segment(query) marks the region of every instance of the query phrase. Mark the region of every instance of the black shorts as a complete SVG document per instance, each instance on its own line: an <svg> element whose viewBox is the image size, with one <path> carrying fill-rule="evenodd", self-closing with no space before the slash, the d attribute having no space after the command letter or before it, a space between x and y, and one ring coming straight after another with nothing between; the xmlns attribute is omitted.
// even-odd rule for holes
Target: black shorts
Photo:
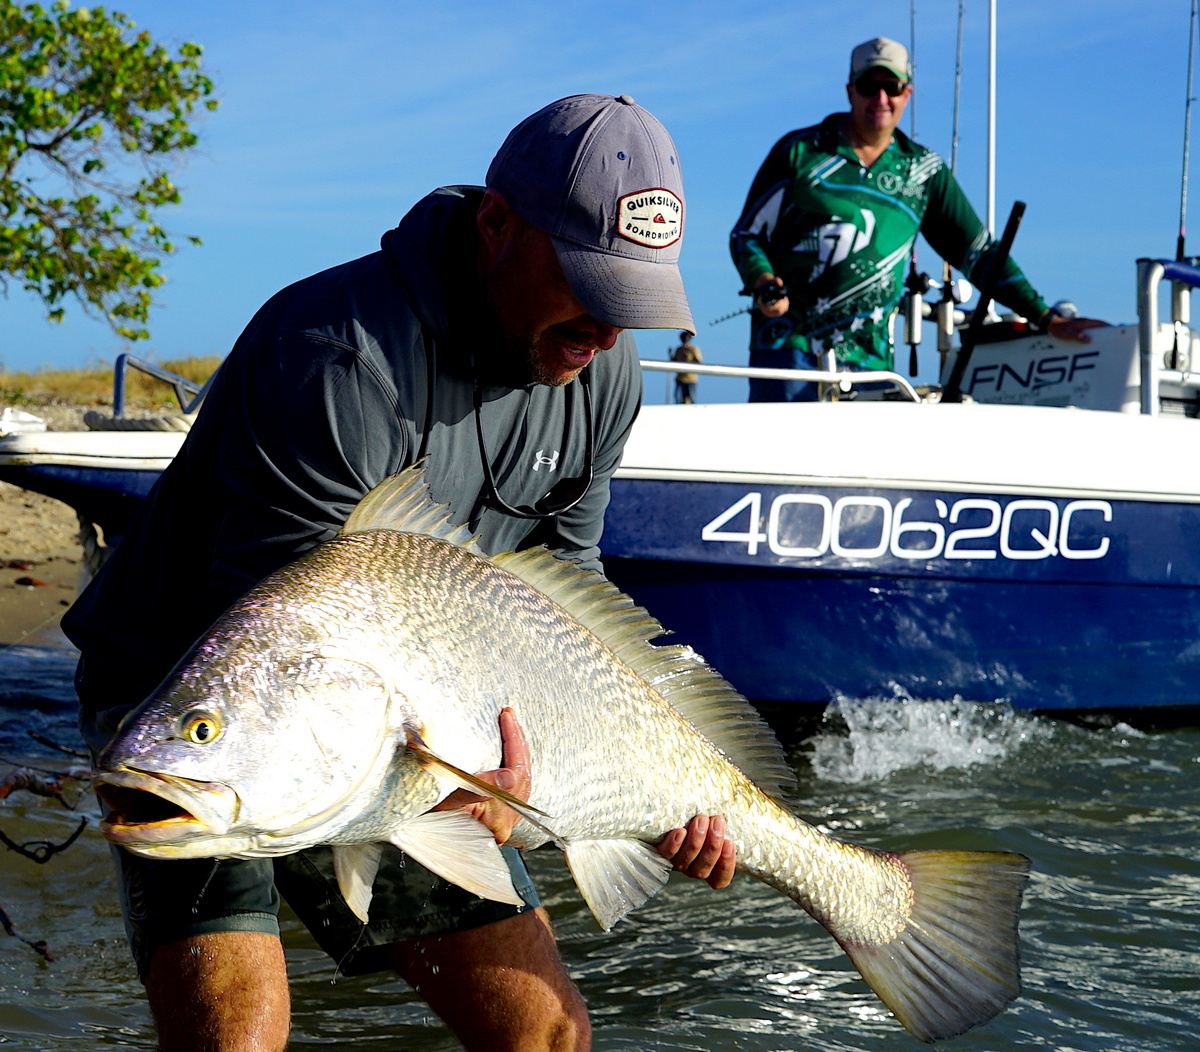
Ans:
<svg viewBox="0 0 1200 1052"><path fill-rule="evenodd" d="M260 932L279 935L278 915L281 895L345 976L389 969L386 946L396 942L479 927L535 909L540 903L518 851L501 848L512 874L514 886L526 904L519 907L484 899L444 880L387 844L375 879L369 921L364 925L350 910L337 887L331 849L320 847L273 859L151 860L114 847L125 927L139 974L144 978L155 948L190 936L219 932Z"/></svg>

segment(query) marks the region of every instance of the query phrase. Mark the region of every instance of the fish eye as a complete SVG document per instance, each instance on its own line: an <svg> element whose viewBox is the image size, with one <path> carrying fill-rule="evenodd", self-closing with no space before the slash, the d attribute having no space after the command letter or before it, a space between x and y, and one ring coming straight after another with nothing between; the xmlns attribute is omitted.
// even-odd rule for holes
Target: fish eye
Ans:
<svg viewBox="0 0 1200 1052"><path fill-rule="evenodd" d="M180 719L180 735L186 740L196 744L209 744L218 738L222 730L222 725L218 717L208 712L197 710L186 714Z"/></svg>

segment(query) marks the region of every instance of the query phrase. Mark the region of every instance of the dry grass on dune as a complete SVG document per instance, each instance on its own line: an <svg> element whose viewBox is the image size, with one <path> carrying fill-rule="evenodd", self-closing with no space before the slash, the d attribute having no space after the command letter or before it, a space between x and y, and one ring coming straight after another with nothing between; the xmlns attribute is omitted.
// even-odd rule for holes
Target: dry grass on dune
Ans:
<svg viewBox="0 0 1200 1052"><path fill-rule="evenodd" d="M0 406L33 407L57 404L111 405L113 394L113 368L110 363L89 368L77 369L42 368L35 371L9 372L0 367ZM130 369L126 381L126 400L128 405L178 408L171 386L146 374ZM155 362L159 367L201 385L219 365L222 357L214 355Z"/></svg>

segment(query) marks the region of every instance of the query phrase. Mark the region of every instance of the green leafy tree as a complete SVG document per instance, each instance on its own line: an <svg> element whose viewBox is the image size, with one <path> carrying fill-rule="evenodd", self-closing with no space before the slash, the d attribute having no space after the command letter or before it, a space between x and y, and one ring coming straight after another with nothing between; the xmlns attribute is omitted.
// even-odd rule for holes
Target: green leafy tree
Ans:
<svg viewBox="0 0 1200 1052"><path fill-rule="evenodd" d="M62 321L64 299L74 295L86 309L100 313L121 336L134 340L148 336L146 326L153 290L165 281L158 264L175 247L154 214L161 206L178 203L181 195L167 172L197 140L188 120L197 106L215 110L212 83L200 70L201 47L185 42L175 57L121 13L54 2L50 9L0 0L0 286L6 293L11 278L44 300L50 320Z"/></svg>

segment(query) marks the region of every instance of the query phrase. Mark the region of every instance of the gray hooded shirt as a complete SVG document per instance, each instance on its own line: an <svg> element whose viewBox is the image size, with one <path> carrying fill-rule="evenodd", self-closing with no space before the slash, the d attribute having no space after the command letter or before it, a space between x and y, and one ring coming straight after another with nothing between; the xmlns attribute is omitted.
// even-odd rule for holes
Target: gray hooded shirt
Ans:
<svg viewBox="0 0 1200 1052"><path fill-rule="evenodd" d="M375 484L425 455L432 496L480 534L484 550L495 553L544 543L596 570L609 483L640 404L641 380L634 341L627 332L590 364L595 480L580 505L551 520L521 519L489 504L474 416L475 379L478 375L486 453L501 495L511 506L533 505L558 480L584 472L587 420L579 381L557 389L514 379L517 367L502 360L474 280L477 240L474 218L482 190L448 186L423 198L382 241L382 250L303 280L279 292L259 310L224 361L184 446L144 503L111 558L62 620L64 631L82 653L77 678L83 734L94 750L106 743L121 717L149 694L220 614L264 577L335 534L351 509Z"/></svg>

